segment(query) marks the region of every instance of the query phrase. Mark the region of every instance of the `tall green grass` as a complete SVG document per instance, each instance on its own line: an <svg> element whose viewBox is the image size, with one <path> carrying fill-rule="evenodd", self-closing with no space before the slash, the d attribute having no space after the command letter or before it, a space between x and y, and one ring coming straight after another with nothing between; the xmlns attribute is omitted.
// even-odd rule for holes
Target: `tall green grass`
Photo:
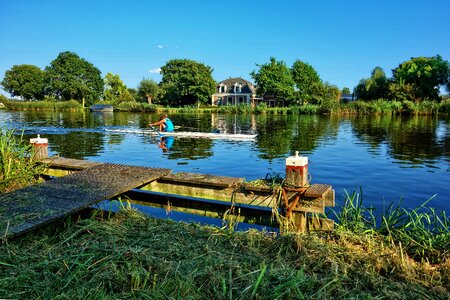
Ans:
<svg viewBox="0 0 450 300"><path fill-rule="evenodd" d="M15 130L11 130L0 128L1 135L0 136L0 193L6 192L23 187L37 181L39 176L43 171L43 165L37 165L33 157L33 149L23 137L23 133L17 136Z"/></svg>
<svg viewBox="0 0 450 300"><path fill-rule="evenodd" d="M76 100L62 101L54 102L56 101L25 101L9 100L4 103L8 110L14 110L79 110L83 109L80 103Z"/></svg>
<svg viewBox="0 0 450 300"><path fill-rule="evenodd" d="M346 193L344 205L340 207L339 211L335 212L338 222L338 228L358 234L372 234L382 236L389 243L393 243L403 248L406 253L417 260L423 260L434 263L438 263L450 259L450 219L445 212L426 205L431 201L433 197L429 199L417 208L411 209L403 208L401 200L398 204L391 203L384 211L378 212L371 208L367 208L363 204L362 192L354 192L350 193Z"/></svg>

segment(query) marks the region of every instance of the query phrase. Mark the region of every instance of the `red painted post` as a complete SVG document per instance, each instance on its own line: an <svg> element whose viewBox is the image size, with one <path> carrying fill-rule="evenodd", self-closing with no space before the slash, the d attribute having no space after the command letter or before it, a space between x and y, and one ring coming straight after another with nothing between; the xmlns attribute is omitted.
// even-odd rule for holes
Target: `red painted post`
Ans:
<svg viewBox="0 0 450 300"><path fill-rule="evenodd" d="M308 163L308 157L299 156L299 151L295 151L295 156L288 157L286 160L286 172L285 183L287 186L300 187L304 187L308 186L309 182Z"/></svg>
<svg viewBox="0 0 450 300"><path fill-rule="evenodd" d="M30 139L30 144L33 146L34 152L33 158L39 160L46 158L48 158L48 140L45 138L40 138L40 136L38 133L37 138L34 138Z"/></svg>

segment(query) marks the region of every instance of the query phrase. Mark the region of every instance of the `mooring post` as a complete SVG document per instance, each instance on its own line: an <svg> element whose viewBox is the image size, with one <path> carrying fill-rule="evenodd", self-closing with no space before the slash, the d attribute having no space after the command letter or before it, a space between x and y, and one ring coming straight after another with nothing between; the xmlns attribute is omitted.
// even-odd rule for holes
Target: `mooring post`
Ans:
<svg viewBox="0 0 450 300"><path fill-rule="evenodd" d="M308 157L299 156L299 151L295 151L295 156L288 157L286 160L286 171L285 184L290 186L297 187L304 187L309 184L308 175L309 177L308 170Z"/></svg>
<svg viewBox="0 0 450 300"><path fill-rule="evenodd" d="M307 219L306 212L299 212L293 211L299 200L303 192L305 191L309 184L308 161L308 157L298 156L299 152L295 150L295 156L288 157L286 160L286 173L284 186L285 192L286 217L292 221L295 227L298 232L305 232L307 228ZM295 199L290 204L289 201L291 198Z"/></svg>
<svg viewBox="0 0 450 300"><path fill-rule="evenodd" d="M44 138L41 138L39 134L38 133L37 138L34 138L30 139L30 144L33 146L34 152L33 158L39 160L43 159L48 158L48 139Z"/></svg>

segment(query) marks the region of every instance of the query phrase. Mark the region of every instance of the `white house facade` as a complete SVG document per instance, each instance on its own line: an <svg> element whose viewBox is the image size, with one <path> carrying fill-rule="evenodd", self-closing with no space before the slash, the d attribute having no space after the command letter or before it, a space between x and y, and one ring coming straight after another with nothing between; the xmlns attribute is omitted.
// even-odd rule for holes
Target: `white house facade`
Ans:
<svg viewBox="0 0 450 300"><path fill-rule="evenodd" d="M216 92L212 96L212 106L235 105L250 105L254 106L256 98L256 89L254 85L250 82L244 79L240 78L229 78L218 83L216 87Z"/></svg>

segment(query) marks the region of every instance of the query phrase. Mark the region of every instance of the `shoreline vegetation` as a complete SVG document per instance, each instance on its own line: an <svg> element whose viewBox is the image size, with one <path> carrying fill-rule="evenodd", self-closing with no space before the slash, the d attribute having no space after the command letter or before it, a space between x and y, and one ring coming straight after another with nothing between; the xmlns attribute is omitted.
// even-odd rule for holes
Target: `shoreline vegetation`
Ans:
<svg viewBox="0 0 450 300"><path fill-rule="evenodd" d="M312 232L304 234L279 234L254 230L236 232L233 225L224 223L223 228L151 218L123 204L123 208L117 213L95 210L82 212L10 240L3 238L0 243L0 298L127 299L131 298L156 299L351 299L447 299L450 292L450 217L428 206L432 198L416 209L403 209L401 203L389 205L381 214L363 206L362 191L343 194L342 206L334 212L336 226L333 232ZM3 130L0 142L2 192L18 188L5 178L6 162L32 155L32 149L27 147L8 130ZM25 174L37 174L38 170L21 167Z"/></svg>
<svg viewBox="0 0 450 300"><path fill-rule="evenodd" d="M133 101L119 103L118 105L114 106L114 111L129 112L153 112L182 113L208 113L212 112L221 113L264 114L327 114L350 115L367 115L372 114L395 115L436 115L442 113L450 113L450 98L439 102L429 100L420 102L404 101L393 101L380 99L372 101L353 101L346 103L334 104L326 105L306 104L294 106L282 107L269 107L264 104L253 107L248 105L224 106L197 106L171 107L156 105ZM61 101L16 101L15 100L2 100L7 110L65 110L67 111L88 109L83 107L77 100ZM105 102L98 102L98 104L109 104Z"/></svg>

